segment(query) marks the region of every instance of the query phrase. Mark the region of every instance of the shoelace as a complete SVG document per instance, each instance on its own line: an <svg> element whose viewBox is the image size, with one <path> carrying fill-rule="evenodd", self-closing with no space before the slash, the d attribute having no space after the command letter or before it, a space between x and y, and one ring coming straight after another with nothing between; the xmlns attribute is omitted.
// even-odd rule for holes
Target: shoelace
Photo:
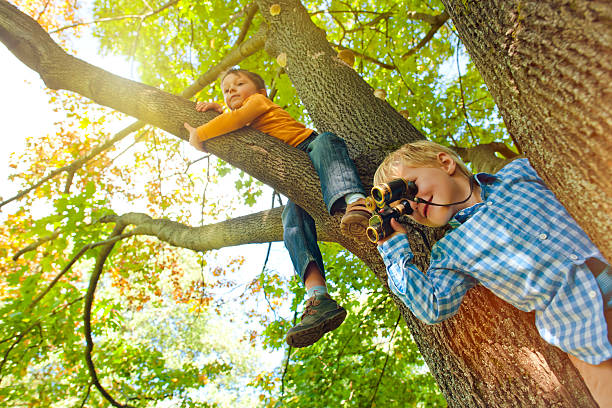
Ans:
<svg viewBox="0 0 612 408"><path fill-rule="evenodd" d="M306 303L305 308L302 315L302 319L307 316L315 314L316 312L313 307L320 305L320 301L316 299L316 297L312 296L314 297L309 298Z"/></svg>

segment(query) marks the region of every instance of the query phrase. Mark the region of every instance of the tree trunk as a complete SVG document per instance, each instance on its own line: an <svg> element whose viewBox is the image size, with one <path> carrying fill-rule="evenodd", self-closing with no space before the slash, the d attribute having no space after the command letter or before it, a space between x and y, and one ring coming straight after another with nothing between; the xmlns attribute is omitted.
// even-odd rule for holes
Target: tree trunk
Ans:
<svg viewBox="0 0 612 408"><path fill-rule="evenodd" d="M610 156L612 149L612 4L608 1L524 1L520 0L484 1L443 0L464 44L493 96L509 131L519 148L524 152L543 179L589 236L608 260L612 260L612 163Z"/></svg>
<svg viewBox="0 0 612 408"><path fill-rule="evenodd" d="M532 316L518 311L481 288L470 290L457 316L442 324L428 327L415 319L405 307L396 301L427 363L451 406L482 407L500 406L585 407L594 405L592 399L564 353L542 341L535 329ZM351 69L340 61L325 39L324 33L313 24L298 1L262 1L257 1L269 26L267 48L273 57L286 52L288 73L319 131L332 131L345 138L365 184L369 186L374 170L384 155L401 144L421 137L415 129L387 103L374 97L372 89ZM15 55L39 73L48 86L72 90L103 104L115 108L156 125L184 139L183 122L202 123L211 118L212 114L198 114L193 108L193 103L141 84L114 76L65 54L38 25L4 0L0 0L0 38ZM259 132L244 129L206 143L209 151L267 183L289 197L313 215L320 231L364 260L387 289L384 265L373 245L346 239L339 234L338 217L328 216L323 205L316 175L305 154ZM425 267L430 246L422 240L420 234L410 234L418 266ZM272 17L268 11L273 3L281 5L281 14ZM425 230L429 243L442 231ZM128 87L124 92L106 93L100 89L122 89Z"/></svg>

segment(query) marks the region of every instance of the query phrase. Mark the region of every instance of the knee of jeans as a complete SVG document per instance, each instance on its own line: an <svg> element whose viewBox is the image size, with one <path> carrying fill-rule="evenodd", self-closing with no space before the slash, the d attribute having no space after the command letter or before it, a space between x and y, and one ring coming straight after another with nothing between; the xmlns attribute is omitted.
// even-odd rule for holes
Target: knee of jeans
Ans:
<svg viewBox="0 0 612 408"><path fill-rule="evenodd" d="M344 143L343 139L342 139L333 133L329 132L325 132L317 136L308 146L307 151L310 155L317 154L317 152L329 150L333 146L339 143Z"/></svg>

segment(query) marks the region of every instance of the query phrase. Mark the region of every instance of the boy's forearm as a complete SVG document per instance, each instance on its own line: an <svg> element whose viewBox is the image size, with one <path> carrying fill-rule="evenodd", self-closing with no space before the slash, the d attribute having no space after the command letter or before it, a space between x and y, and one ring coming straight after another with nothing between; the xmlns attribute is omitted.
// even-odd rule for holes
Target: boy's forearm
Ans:
<svg viewBox="0 0 612 408"><path fill-rule="evenodd" d="M406 235L402 234L392 238L379 247L380 252L387 268L388 278L390 288L398 297L419 319L428 324L434 324L446 320L457 312L464 294L472 286L459 279L450 279L453 289L440 291L432 281L429 274L424 274L412 263L413 257Z"/></svg>
<svg viewBox="0 0 612 408"><path fill-rule="evenodd" d="M267 107L256 100L249 100L239 109L221 114L205 124L197 128L197 135L201 142L239 129L249 124L266 111Z"/></svg>

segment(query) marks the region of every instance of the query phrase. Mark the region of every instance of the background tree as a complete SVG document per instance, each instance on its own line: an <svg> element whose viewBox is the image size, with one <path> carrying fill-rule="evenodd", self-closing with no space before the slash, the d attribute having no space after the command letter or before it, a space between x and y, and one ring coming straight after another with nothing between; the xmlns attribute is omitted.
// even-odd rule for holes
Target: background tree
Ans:
<svg viewBox="0 0 612 408"><path fill-rule="evenodd" d="M212 65L205 56L213 48L239 44L225 55L246 55L264 39L270 60L262 56L244 61L241 66L261 71L261 66L277 73L273 60L285 70L318 131L331 130L345 137L366 185L383 155L403 143L423 136L404 117L408 117L422 130L465 150L475 169L486 169L485 164L500 165L494 153L514 155L505 144L502 129L491 116L493 107L473 67L460 61L459 53L449 41L453 29L444 25L446 14L439 4L426 5L385 3L376 5L332 3L325 12L317 12L317 3L307 3L311 16L298 2L257 2L260 12L252 18L254 6L244 7L242 29L225 26L220 33L198 27L233 20L222 12L233 8L219 4L214 13L194 6L175 7L173 2L134 12L120 3L98 4L99 21L136 21L136 27L122 26L126 35L105 36L104 47L134 55L146 83L169 90L185 88L184 96L192 96L196 86L206 83L206 72L185 89L190 56L203 65L199 72ZM532 315L520 313L480 288L471 291L457 318L434 327L421 325L402 305L399 309L448 402L458 406L586 405L593 402L563 353L543 343L534 329ZM85 302L86 335L91 321L89 311L98 279L106 261L124 265L145 258L151 247L139 245L133 250L111 252L114 242L137 235L153 235L170 244L197 250L280 239L279 209L194 228L156 217L172 216L175 220L189 219L188 214L135 214L113 215L96 195L90 177L82 177L83 193L53 200L59 219L53 220L58 227L74 209L93 208L98 212L78 215L88 223L68 238L53 229L46 237L41 232L49 229L50 219L37 220L41 228L29 236L38 239L33 247L63 238L66 261L76 243L89 243L90 257L97 256ZM41 75L48 87L71 90L185 139L181 122L201 123L213 116L194 112L192 103L145 85L121 79L65 55L38 26L5 3L1 3L0 36L12 52ZM363 260L385 287L387 278L374 247L346 240L338 234L338 219L327 216L321 203L318 182L306 157L279 142L248 128L206 143L208 150L295 200L316 218L321 240L336 241ZM331 378L317 377L317 388L351 390L350 395L339 395L337 401L375 401L391 356L399 359L397 344L390 343L379 377L370 373L371 387L350 384L351 379L331 367L305 365L309 369L300 372L298 363L291 366L299 378L316 373L331 374ZM28 273L26 265L17 271L12 264L13 291L30 293L29 297L9 304L28 311L44 303L32 294L43 273ZM423 254L441 231L422 230L413 236L413 245ZM288 78L268 73L279 92L278 103L298 106L296 97L280 85ZM21 316L12 318L15 345L5 353L5 362L17 347L28 347L22 340L31 330L17 325ZM353 49L359 64L356 72L340 60L328 42L340 49ZM455 81L434 74L439 69L446 70L455 50L457 67L467 72ZM15 228L6 232L7 239L22 233L26 210L23 206L7 223ZM283 403L300 405L310 397L298 380L291 399L284 398ZM387 102L374 97L373 88L384 88L401 116ZM407 21L415 21L413 45L405 38ZM160 198L159 209L170 208L158 190L152 189L147 194ZM160 31L160 42L148 41L147 30ZM345 353L341 345L331 349L340 363ZM139 391L141 385L124 394L124 401ZM386 336L395 336L394 324L388 325ZM288 326L280 323L269 327L280 332ZM144 49L161 50L155 59ZM109 239L103 240L109 231L107 223L115 224ZM327 39L311 19L327 30ZM285 377L280 379L282 397L285 393ZM247 180L238 185L250 189L253 183ZM169 265L159 264L153 269L164 271ZM183 83L175 85L164 73ZM108 23L109 32L122 32ZM422 254L419 263L424 268L426 257ZM96 385L102 393L106 389L98 381ZM504 26L498 18L490 24ZM147 45L138 45L143 34ZM107 383L106 388L117 390L117 386ZM483 112L472 109L480 103ZM383 402L393 401L386 393ZM262 377L262 386L271 383ZM57 262L56 270L67 262ZM369 309L355 308L362 314ZM277 397L270 393L270 404ZM120 267L116 273L127 275ZM91 363L90 374L96 373Z"/></svg>

